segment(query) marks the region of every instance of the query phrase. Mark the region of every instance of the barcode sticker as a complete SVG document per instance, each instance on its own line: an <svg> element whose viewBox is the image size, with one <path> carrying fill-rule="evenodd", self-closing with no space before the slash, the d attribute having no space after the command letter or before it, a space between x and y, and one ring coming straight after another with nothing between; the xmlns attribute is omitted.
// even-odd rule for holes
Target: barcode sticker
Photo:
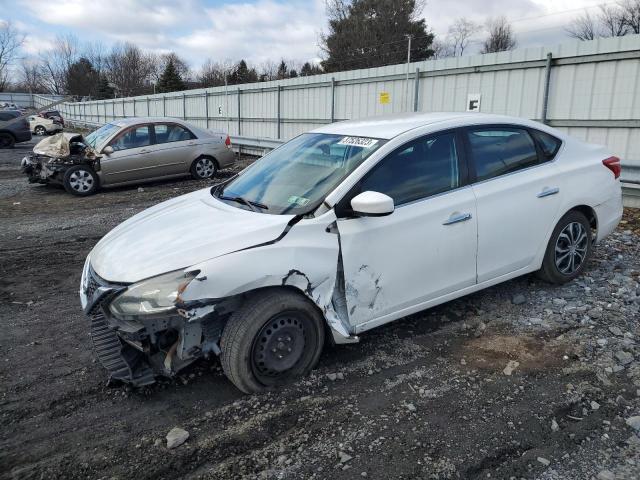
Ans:
<svg viewBox="0 0 640 480"><path fill-rule="evenodd" d="M337 144L339 145L358 146L364 148L370 148L379 143L377 139L362 137L345 137Z"/></svg>

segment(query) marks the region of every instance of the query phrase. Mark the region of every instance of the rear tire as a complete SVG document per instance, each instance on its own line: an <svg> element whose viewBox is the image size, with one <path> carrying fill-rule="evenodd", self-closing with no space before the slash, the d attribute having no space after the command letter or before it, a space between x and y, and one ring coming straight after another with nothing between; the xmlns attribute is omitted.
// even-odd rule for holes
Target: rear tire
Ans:
<svg viewBox="0 0 640 480"><path fill-rule="evenodd" d="M190 170L191 174L194 179L208 179L214 177L218 169L216 160L210 157L200 157L193 162Z"/></svg>
<svg viewBox="0 0 640 480"><path fill-rule="evenodd" d="M301 295L290 291L267 290L250 297L239 310L233 313L224 329L221 340L221 362L225 374L238 389L245 393L255 393L289 383L309 373L317 363L324 344L324 320L314 305Z"/></svg>
<svg viewBox="0 0 640 480"><path fill-rule="evenodd" d="M69 168L65 173L63 179L63 186L68 193L79 196L88 196L93 194L99 189L99 180L95 171L90 167L86 165L76 165Z"/></svg>
<svg viewBox="0 0 640 480"><path fill-rule="evenodd" d="M574 210L569 212L562 217L554 229L548 244L541 269L537 272L539 277L548 282L556 284L564 284L574 279L583 272L592 252L592 233L589 221L583 213Z"/></svg>
<svg viewBox="0 0 640 480"><path fill-rule="evenodd" d="M11 134L7 133L0 133L0 149L3 148L13 148L15 144L15 139Z"/></svg>
<svg viewBox="0 0 640 480"><path fill-rule="evenodd" d="M34 130L34 132L36 135L43 136L47 134L46 129L42 126L36 126Z"/></svg>

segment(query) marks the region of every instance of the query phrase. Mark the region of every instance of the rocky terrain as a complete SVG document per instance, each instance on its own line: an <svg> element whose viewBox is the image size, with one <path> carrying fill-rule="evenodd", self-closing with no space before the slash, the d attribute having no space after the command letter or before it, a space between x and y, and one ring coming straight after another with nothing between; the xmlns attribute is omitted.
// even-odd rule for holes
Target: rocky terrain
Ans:
<svg viewBox="0 0 640 480"><path fill-rule="evenodd" d="M0 478L121 479L135 478L414 479L498 478L503 479L640 479L640 212L628 210L617 232L596 247L586 274L562 288L545 284L531 274L366 333L359 344L326 349L312 375L282 390L254 396L241 395L224 377L216 360L198 362L175 378L138 391L122 386L107 386L105 372L93 357L87 322L80 310L77 292L83 259L99 238L125 218L164 199L205 186L206 182L184 180L106 191L85 199L71 197L59 189L28 185L18 170L19 160L30 146L0 152L0 318L2 330L0 337Z"/></svg>

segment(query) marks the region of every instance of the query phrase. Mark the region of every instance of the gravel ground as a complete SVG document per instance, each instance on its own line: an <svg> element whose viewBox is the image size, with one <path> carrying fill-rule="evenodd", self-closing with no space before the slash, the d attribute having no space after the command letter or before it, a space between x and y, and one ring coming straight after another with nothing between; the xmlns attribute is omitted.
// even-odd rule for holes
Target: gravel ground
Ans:
<svg viewBox="0 0 640 480"><path fill-rule="evenodd" d="M640 478L640 326L640 212L628 210L618 230L595 249L586 274L561 288L539 282L535 276L525 276L363 334L360 344L325 349L318 368L310 376L283 390L252 396L242 395L226 380L216 360L197 362L173 380L165 380L141 391L106 385L105 371L94 360L86 322L80 310L77 290L84 257L101 236L127 217L162 200L203 187L208 183L188 179L106 191L85 199L71 197L58 188L29 185L19 172L19 160L32 147L33 142L0 152L0 318L2 322L0 376L0 478L86 479L185 478L446 479L450 478L631 479ZM187 442L168 450L166 436L176 426L188 432Z"/></svg>

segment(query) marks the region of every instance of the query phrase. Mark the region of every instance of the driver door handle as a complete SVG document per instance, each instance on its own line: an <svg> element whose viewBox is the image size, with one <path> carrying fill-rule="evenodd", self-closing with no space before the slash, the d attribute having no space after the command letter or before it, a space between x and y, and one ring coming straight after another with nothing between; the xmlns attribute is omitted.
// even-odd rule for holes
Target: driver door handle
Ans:
<svg viewBox="0 0 640 480"><path fill-rule="evenodd" d="M559 193L559 188L555 187L556 188L551 188L545 187L542 191L537 194L537 198L542 198Z"/></svg>
<svg viewBox="0 0 640 480"><path fill-rule="evenodd" d="M449 225L461 222L466 221L472 218L472 217L471 213L461 213L459 214L452 214L444 223L443 221L443 225Z"/></svg>

